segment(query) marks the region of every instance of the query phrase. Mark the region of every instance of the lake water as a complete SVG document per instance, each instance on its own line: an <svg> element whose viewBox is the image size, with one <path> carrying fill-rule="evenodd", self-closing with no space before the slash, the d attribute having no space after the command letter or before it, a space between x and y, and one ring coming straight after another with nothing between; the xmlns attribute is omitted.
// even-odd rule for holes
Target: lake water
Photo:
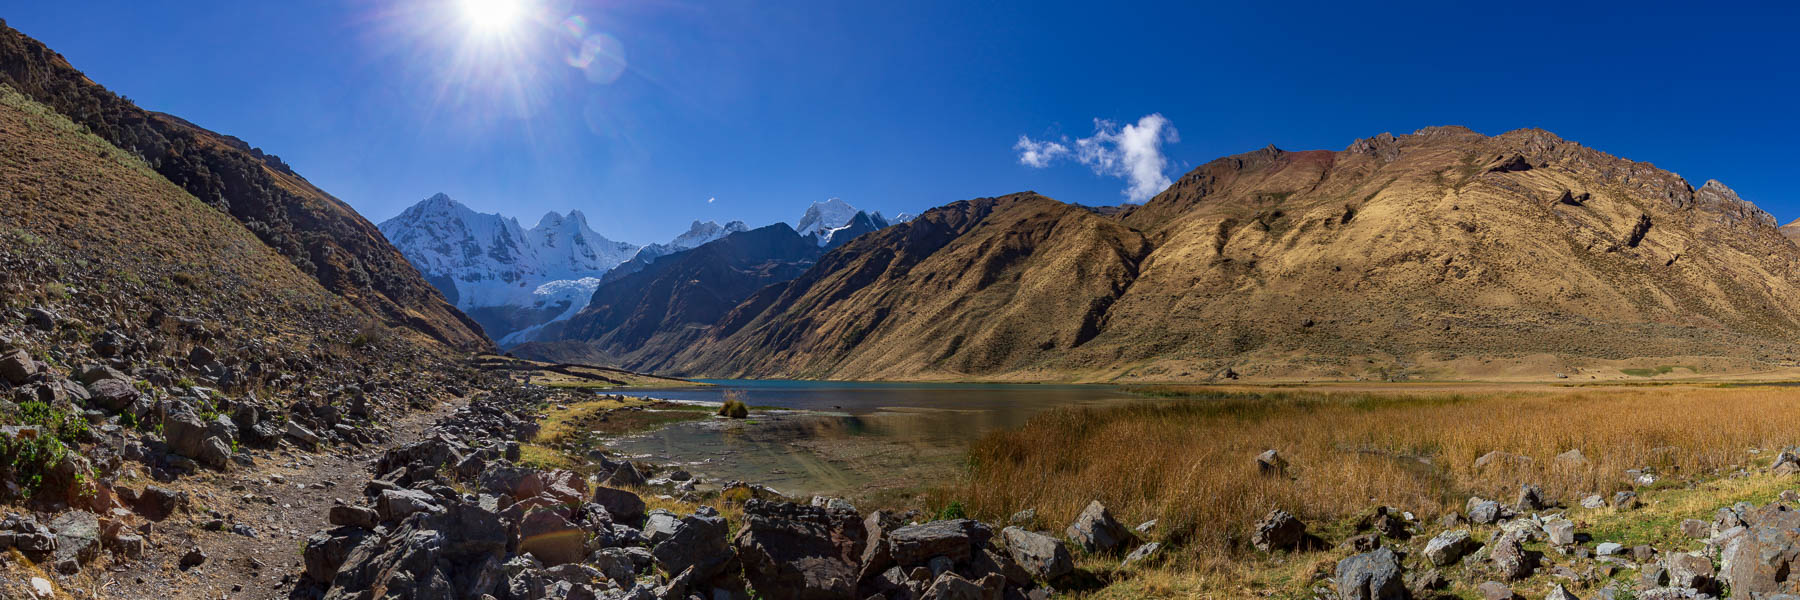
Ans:
<svg viewBox="0 0 1800 600"><path fill-rule="evenodd" d="M722 402L729 393L755 408L749 420L714 419L676 424L655 432L610 440L606 445L620 452L654 462L679 464L707 480L722 482L734 479L763 484L794 497L821 494L863 497L920 489L955 473L970 443L993 430L1018 427L1035 414L1060 406L1110 404L1139 398L1110 386L1078 385L894 383L740 380L708 380L710 387L636 390L631 394L680 401Z"/></svg>

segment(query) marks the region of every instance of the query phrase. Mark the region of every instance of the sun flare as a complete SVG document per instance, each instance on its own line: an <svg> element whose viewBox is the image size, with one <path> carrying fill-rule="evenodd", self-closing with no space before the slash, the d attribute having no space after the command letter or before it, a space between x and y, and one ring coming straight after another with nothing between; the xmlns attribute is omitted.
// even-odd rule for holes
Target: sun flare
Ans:
<svg viewBox="0 0 1800 600"><path fill-rule="evenodd" d="M490 34L502 34L512 31L520 21L525 11L522 0L457 0L463 20L475 31Z"/></svg>

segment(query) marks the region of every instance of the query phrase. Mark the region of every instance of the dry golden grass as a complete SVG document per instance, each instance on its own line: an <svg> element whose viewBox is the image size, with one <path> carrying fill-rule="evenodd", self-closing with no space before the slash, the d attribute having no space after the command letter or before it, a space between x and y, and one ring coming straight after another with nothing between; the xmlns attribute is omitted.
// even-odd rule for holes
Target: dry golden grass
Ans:
<svg viewBox="0 0 1800 600"><path fill-rule="evenodd" d="M1338 522L1379 504L1400 507L1428 519L1461 506L1471 494L1511 501L1522 483L1540 484L1551 497L1571 505L1584 495L1626 488L1624 470L1651 466L1666 477L1704 479L1757 460L1751 449L1773 449L1796 443L1800 434L1800 392L1774 388L1669 388L1650 390L1589 390L1556 394L1432 395L1329 394L1313 392L1211 393L1115 408L1062 409L1044 414L1020 429L993 434L972 446L969 479L935 493L941 501L960 500L978 517L995 520L1029 506L1050 523L1068 523L1090 500L1100 499L1128 526L1153 518L1161 522L1157 538L1178 541L1167 568L1222 574L1241 571L1251 525L1272 509L1283 508L1318 526ZM1254 456L1273 447L1293 463L1286 478L1258 475ZM1529 463L1477 471L1475 459L1494 450L1532 457ZM1580 467L1559 467L1555 455L1579 448L1588 461Z"/></svg>

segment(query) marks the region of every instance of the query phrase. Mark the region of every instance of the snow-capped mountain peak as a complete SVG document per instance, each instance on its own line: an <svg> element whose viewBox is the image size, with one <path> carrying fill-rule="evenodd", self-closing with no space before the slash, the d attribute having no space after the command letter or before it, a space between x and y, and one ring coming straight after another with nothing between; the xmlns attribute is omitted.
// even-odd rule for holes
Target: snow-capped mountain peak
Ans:
<svg viewBox="0 0 1800 600"><path fill-rule="evenodd" d="M855 207L836 197L820 202L814 202L807 209L795 229L800 235L814 238L817 243L822 246L828 243L833 231L847 226L859 211Z"/></svg>
<svg viewBox="0 0 1800 600"><path fill-rule="evenodd" d="M523 229L517 220L497 214L481 214L439 192L378 226L391 243L457 307L474 316L492 338L500 338L534 318L521 318L521 313L544 312L547 319L563 312L581 285L548 285L560 281L595 280L639 251L637 245L609 240L591 229L585 215L578 211L545 214L531 230ZM591 292L592 282L584 282Z"/></svg>
<svg viewBox="0 0 1800 600"><path fill-rule="evenodd" d="M667 246L678 250L693 248L718 239L730 234L749 230L748 226L742 221L732 221L726 224L722 225L715 221L704 221L694 220L690 226L689 230L674 238Z"/></svg>

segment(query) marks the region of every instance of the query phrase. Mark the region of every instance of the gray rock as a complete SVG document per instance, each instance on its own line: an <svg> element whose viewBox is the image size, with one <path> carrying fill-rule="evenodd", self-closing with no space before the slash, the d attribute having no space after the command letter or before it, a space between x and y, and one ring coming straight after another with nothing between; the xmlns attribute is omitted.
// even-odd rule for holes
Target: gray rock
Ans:
<svg viewBox="0 0 1800 600"><path fill-rule="evenodd" d="M752 499L745 504L743 524L733 543L747 578L760 595L772 598L821 599L856 597L862 557L867 543L867 532L864 522L854 510L828 502L815 502L812 506Z"/></svg>
<svg viewBox="0 0 1800 600"><path fill-rule="evenodd" d="M1545 598L1545 600L1580 600L1579 598L1567 590L1561 583L1554 585L1550 593Z"/></svg>
<svg viewBox="0 0 1800 600"><path fill-rule="evenodd" d="M328 517L329 523L333 525L369 529L374 529L380 520L380 515L376 510L364 507L345 505L336 505L329 510Z"/></svg>
<svg viewBox="0 0 1800 600"><path fill-rule="evenodd" d="M584 531L553 510L535 510L525 514L519 524L518 553L531 555L547 566L563 565L580 561L584 557L585 541Z"/></svg>
<svg viewBox="0 0 1800 600"><path fill-rule="evenodd" d="M1104 505L1096 500L1091 502L1065 531L1066 537L1088 552L1109 552L1119 548L1129 542L1133 538L1127 529L1114 518Z"/></svg>
<svg viewBox="0 0 1800 600"><path fill-rule="evenodd" d="M195 457L202 463L213 468L222 469L228 467L233 454L229 445L218 436L209 436L202 443L199 455Z"/></svg>
<svg viewBox="0 0 1800 600"><path fill-rule="evenodd" d="M1543 530L1548 541L1555 546L1569 546L1575 542L1575 528L1573 522L1567 519L1553 519L1543 524Z"/></svg>
<svg viewBox="0 0 1800 600"><path fill-rule="evenodd" d="M936 577L922 596L922 600L983 600L986 596L984 589L981 585L971 582L952 572L946 572Z"/></svg>
<svg viewBox="0 0 1800 600"><path fill-rule="evenodd" d="M1256 461L1259 473L1266 476L1284 476L1289 465L1287 461L1281 456L1277 450L1270 449L1257 456Z"/></svg>
<svg viewBox="0 0 1800 600"><path fill-rule="evenodd" d="M86 389L90 398L90 403L114 412L122 411L130 407L138 398L141 394L128 380L108 378L98 380L87 384Z"/></svg>
<svg viewBox="0 0 1800 600"><path fill-rule="evenodd" d="M1635 508L1638 504L1638 498L1636 493L1632 491L1621 491L1614 494L1610 503L1612 507L1618 510L1629 510Z"/></svg>
<svg viewBox="0 0 1800 600"><path fill-rule="evenodd" d="M1121 567L1127 567L1154 557L1160 550L1160 542L1149 542L1133 550L1121 563Z"/></svg>
<svg viewBox="0 0 1800 600"><path fill-rule="evenodd" d="M1253 546L1263 551L1284 550L1294 550L1306 539L1306 525L1291 514L1283 510L1277 509L1268 514L1254 526L1251 541Z"/></svg>
<svg viewBox="0 0 1800 600"><path fill-rule="evenodd" d="M203 451L203 445L207 437L206 425L192 409L183 402L171 402L163 417L163 434L170 449L177 454L190 458L199 458Z"/></svg>
<svg viewBox="0 0 1800 600"><path fill-rule="evenodd" d="M1391 549L1383 548L1372 552L1351 556L1337 563L1334 580L1340 600L1408 600L1411 594L1405 585L1404 572L1398 557Z"/></svg>
<svg viewBox="0 0 1800 600"><path fill-rule="evenodd" d="M444 509L438 505L436 497L425 491L408 489L384 490L377 499L376 508L383 522L394 522L399 521L414 513L423 511L433 513L442 512Z"/></svg>
<svg viewBox="0 0 1800 600"><path fill-rule="evenodd" d="M1495 581L1488 581L1477 586L1477 590L1485 600L1521 600L1521 597L1506 584Z"/></svg>
<svg viewBox="0 0 1800 600"><path fill-rule="evenodd" d="M1498 574L1506 580L1515 581L1529 577L1533 571L1537 561L1523 548L1521 537L1517 534L1507 534L1500 537L1494 544L1489 554L1489 560Z"/></svg>
<svg viewBox="0 0 1800 600"><path fill-rule="evenodd" d="M984 541L992 535L985 525L967 519L933 521L926 523L901 527L887 533L888 543L893 560L898 564L908 568L920 565L937 556L945 556L956 562L965 562L972 558L978 535Z"/></svg>
<svg viewBox="0 0 1800 600"><path fill-rule="evenodd" d="M303 576L312 581L323 584L330 583L353 549L369 536L370 532L365 529L347 527L338 529L321 531L309 537L303 549Z"/></svg>
<svg viewBox="0 0 1800 600"><path fill-rule="evenodd" d="M617 523L635 526L643 523L646 515L646 504L637 494L624 490L597 486L594 490L593 497L594 502L605 508Z"/></svg>
<svg viewBox="0 0 1800 600"><path fill-rule="evenodd" d="M1663 561L1668 573L1670 586L1709 590L1717 573L1711 560L1700 554L1688 553L1675 553L1667 556Z"/></svg>
<svg viewBox="0 0 1800 600"><path fill-rule="evenodd" d="M1032 532L1016 527L1008 527L1002 531L1002 539L1013 560L1022 566L1036 578L1046 580L1052 580L1072 572L1074 567L1071 556L1063 542L1052 537Z"/></svg>
<svg viewBox="0 0 1800 600"><path fill-rule="evenodd" d="M1447 566L1456 562L1475 548L1476 544L1468 530L1455 530L1441 533L1430 540L1425 547L1424 555L1434 566Z"/></svg>
<svg viewBox="0 0 1800 600"><path fill-rule="evenodd" d="M1620 554L1625 549L1621 544L1610 542L1598 544L1595 548L1596 555L1601 556L1611 556Z"/></svg>
<svg viewBox="0 0 1800 600"><path fill-rule="evenodd" d="M1606 506L1606 500L1601 496L1596 494L1584 497L1580 502L1580 505L1585 508L1592 509L1602 508Z"/></svg>
<svg viewBox="0 0 1800 600"><path fill-rule="evenodd" d="M724 572L737 556L728 540L729 534L725 520L717 516L689 515L681 519L680 525L672 536L652 548L652 554L658 566L668 573L678 573L693 568L692 577L697 581L707 581Z"/></svg>
<svg viewBox="0 0 1800 600"><path fill-rule="evenodd" d="M1541 488L1530 484L1523 484L1520 489L1515 504L1515 508L1519 513L1524 514L1542 510L1547 507Z"/></svg>
<svg viewBox="0 0 1800 600"><path fill-rule="evenodd" d="M36 373L36 366L30 355L23 350L16 350L0 356L0 378L13 385L21 385L27 383Z"/></svg>
<svg viewBox="0 0 1800 600"><path fill-rule="evenodd" d="M56 546L55 555L58 560L73 560L79 563L89 562L97 556L100 549L100 531L98 517L93 513L83 510L64 512L51 522L51 528L55 533Z"/></svg>
<svg viewBox="0 0 1800 600"><path fill-rule="evenodd" d="M285 432L286 436L295 440L301 443L303 447L310 448L316 447L320 441L320 437L315 433L296 422L288 421Z"/></svg>

